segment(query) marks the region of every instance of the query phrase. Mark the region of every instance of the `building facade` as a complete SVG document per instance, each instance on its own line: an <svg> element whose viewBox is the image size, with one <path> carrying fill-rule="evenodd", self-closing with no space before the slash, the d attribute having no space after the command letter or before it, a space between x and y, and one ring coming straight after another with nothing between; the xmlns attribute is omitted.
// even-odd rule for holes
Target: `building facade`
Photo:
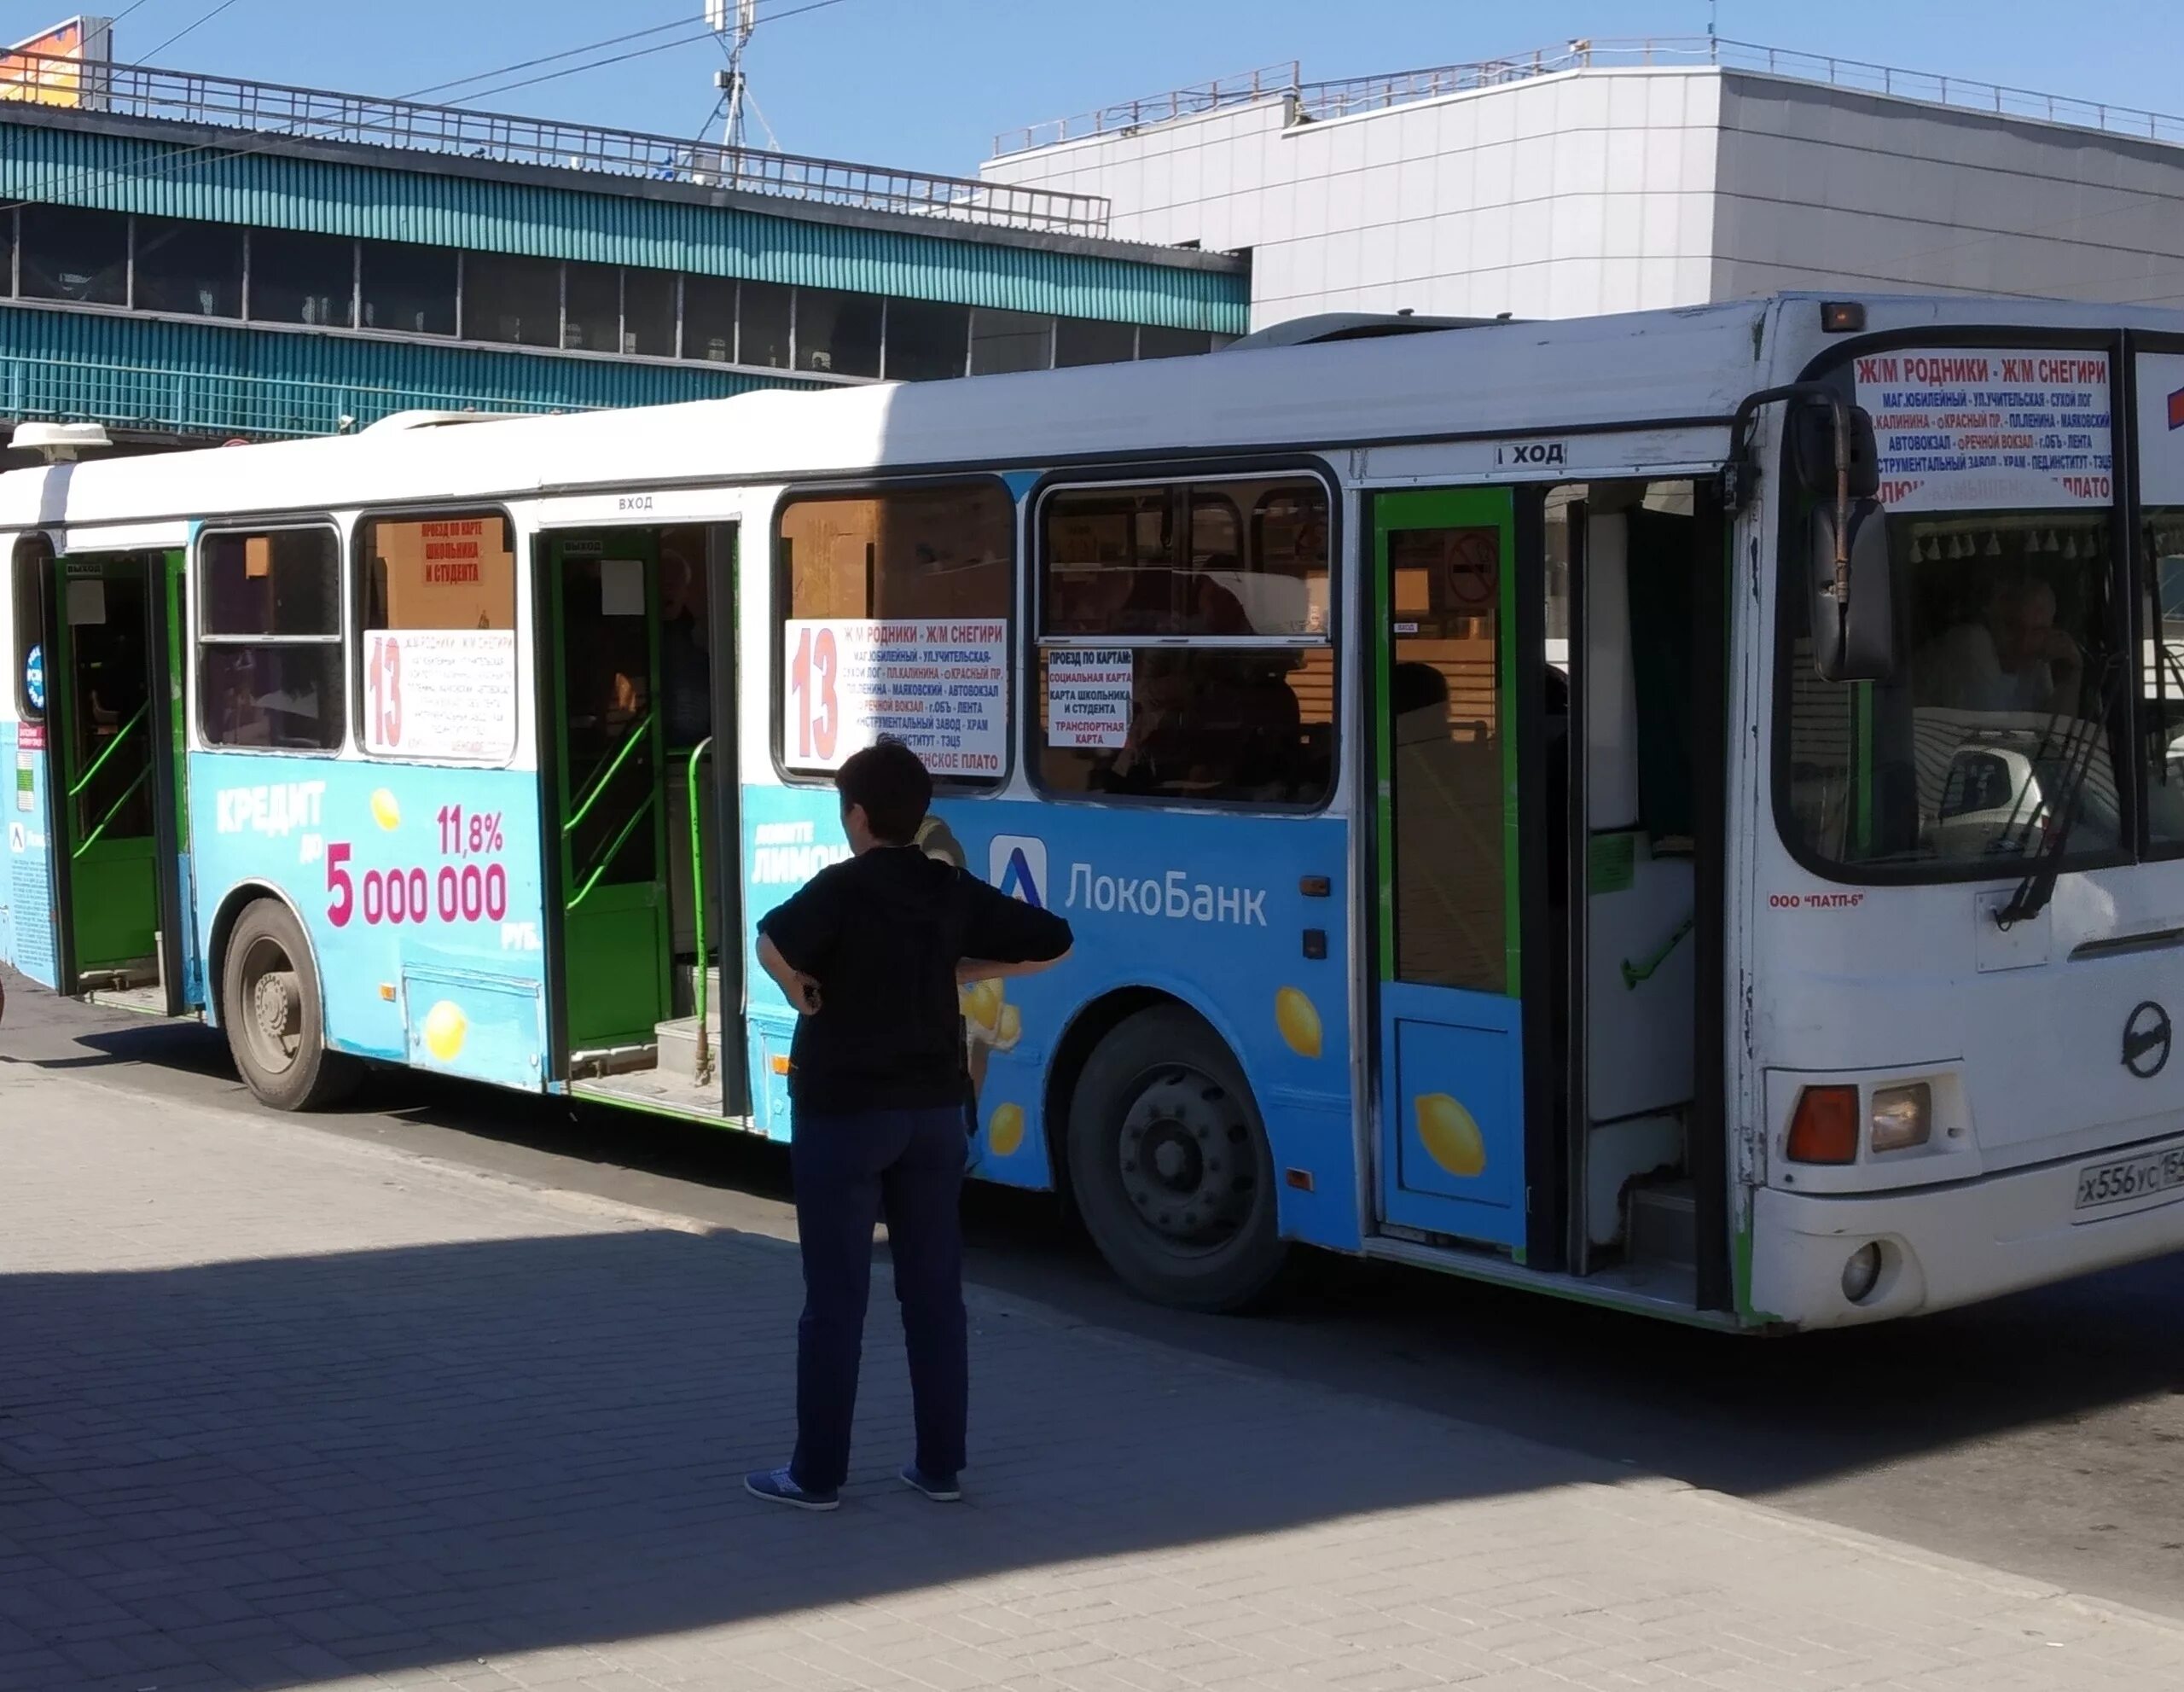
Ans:
<svg viewBox="0 0 2184 1692"><path fill-rule="evenodd" d="M2010 294L2112 301L2184 300L2184 119L1739 43L1586 44L1511 60L1334 82L1306 82L1291 65L1002 137L981 174L989 183L1097 195L1112 202L1111 231L1125 238L1250 254L1252 328L1322 311L1415 311L1423 315L1561 317L1702 303L1788 288Z"/></svg>
<svg viewBox="0 0 2184 1692"><path fill-rule="evenodd" d="M555 123L137 67L53 61L67 98L26 97L20 74L0 100L0 420L95 421L140 445L337 432L409 408L549 411L721 396L756 386L915 380L1202 352L1246 327L1247 265L1233 258L1112 239L1098 197L999 186Z"/></svg>

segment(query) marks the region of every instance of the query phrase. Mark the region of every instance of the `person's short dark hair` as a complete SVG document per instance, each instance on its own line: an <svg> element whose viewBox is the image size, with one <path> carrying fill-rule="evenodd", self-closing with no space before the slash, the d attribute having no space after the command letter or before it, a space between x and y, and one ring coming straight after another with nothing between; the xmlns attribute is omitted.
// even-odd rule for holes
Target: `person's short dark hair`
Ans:
<svg viewBox="0 0 2184 1692"><path fill-rule="evenodd" d="M851 805L863 806L874 840L887 845L910 845L929 809L932 790L930 774L913 751L899 741L885 739L853 754L838 770L836 784L845 811Z"/></svg>

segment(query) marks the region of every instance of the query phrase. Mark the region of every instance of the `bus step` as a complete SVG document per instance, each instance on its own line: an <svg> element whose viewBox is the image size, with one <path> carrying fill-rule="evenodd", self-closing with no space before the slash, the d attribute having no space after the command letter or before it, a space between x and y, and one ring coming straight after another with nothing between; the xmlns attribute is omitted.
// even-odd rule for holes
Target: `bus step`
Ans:
<svg viewBox="0 0 2184 1692"><path fill-rule="evenodd" d="M1696 1262L1695 1194L1688 1181L1635 1188L1629 1195L1628 1254L1630 1260L1693 1266Z"/></svg>
<svg viewBox="0 0 2184 1692"><path fill-rule="evenodd" d="M695 1079L699 1075L698 1020L694 1015L660 1023L655 1028L659 1071ZM706 1020L706 1044L716 1067L718 1061L721 1023L717 1009L709 1009Z"/></svg>

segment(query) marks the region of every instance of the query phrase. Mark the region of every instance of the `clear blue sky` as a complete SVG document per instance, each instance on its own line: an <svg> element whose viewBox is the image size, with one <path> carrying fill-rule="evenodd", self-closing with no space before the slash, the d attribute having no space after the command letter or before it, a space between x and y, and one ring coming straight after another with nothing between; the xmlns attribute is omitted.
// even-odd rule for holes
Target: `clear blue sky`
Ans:
<svg viewBox="0 0 2184 1692"><path fill-rule="evenodd" d="M1704 33L1706 0L1657 0L1644 5L1542 0L1509 8L1448 0L835 0L801 15L787 15L810 0L761 0L762 24L749 67L758 105L787 150L967 175L999 131L1292 58L1303 60L1308 78L1356 75L1508 55L1572 38ZM143 0L117 27L117 57L263 79L394 96L648 26L689 19L691 28L643 37L633 47L670 42L703 27L700 0L235 0L182 41L152 55L169 37L211 12L219 0ZM1945 0L1838 0L1833 6L1719 0L1722 35L2167 112L2184 113L2184 18L2151 0L2077 0L2070 6L1997 0L1972 8ZM458 90L436 96L508 110L694 136L708 113L719 50L702 41L474 101ZM15 40L69 14L64 0L0 0L0 38ZM569 61L502 78L506 82L563 68ZM131 0L107 0L103 13L121 14Z"/></svg>

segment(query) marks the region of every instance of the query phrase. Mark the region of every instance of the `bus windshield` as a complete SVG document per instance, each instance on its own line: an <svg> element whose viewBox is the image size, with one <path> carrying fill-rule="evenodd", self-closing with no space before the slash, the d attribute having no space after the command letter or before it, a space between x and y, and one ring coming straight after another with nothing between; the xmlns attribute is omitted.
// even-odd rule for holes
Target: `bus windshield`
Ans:
<svg viewBox="0 0 2184 1692"><path fill-rule="evenodd" d="M2099 858L2123 844L2123 823L2100 685L2117 656L2111 631L2122 596L2106 508L1892 514L1886 519L1894 586L1897 672L1886 683L1827 683L1815 671L1805 594L1785 575L1788 712L1784 828L1805 858L1844 871L1885 870L1889 880L2007 870L2042 851L2077 788L2067 847L2071 861Z"/></svg>

